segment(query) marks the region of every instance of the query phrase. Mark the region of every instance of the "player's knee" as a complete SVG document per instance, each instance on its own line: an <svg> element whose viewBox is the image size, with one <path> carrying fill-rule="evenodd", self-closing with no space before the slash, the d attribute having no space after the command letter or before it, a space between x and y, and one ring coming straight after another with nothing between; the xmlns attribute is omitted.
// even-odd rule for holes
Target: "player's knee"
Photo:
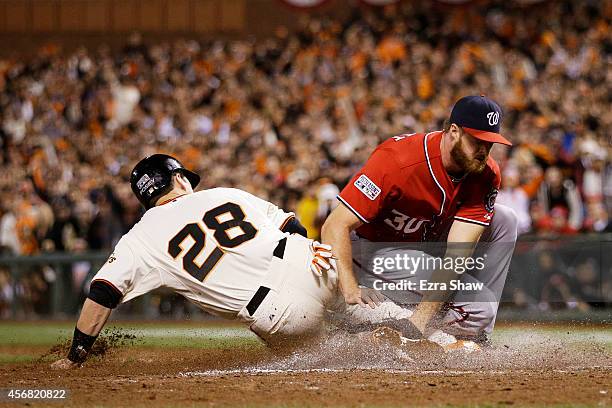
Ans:
<svg viewBox="0 0 612 408"><path fill-rule="evenodd" d="M507 206L499 204L495 204L495 210L494 223L499 232L498 235L503 241L512 242L516 241L518 233L518 217L513 209Z"/></svg>
<svg viewBox="0 0 612 408"><path fill-rule="evenodd" d="M497 310L497 306L496 302L483 302L472 303L458 307L451 308L444 320L449 325L445 331L451 334L458 336L474 337L478 336L482 333L489 333L495 321Z"/></svg>

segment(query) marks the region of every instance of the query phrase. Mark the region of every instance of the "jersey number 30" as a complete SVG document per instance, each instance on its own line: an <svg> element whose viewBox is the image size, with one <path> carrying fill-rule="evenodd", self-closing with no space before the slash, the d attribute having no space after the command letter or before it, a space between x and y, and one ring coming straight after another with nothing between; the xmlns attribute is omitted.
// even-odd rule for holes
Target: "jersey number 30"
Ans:
<svg viewBox="0 0 612 408"><path fill-rule="evenodd" d="M240 206L234 203L228 202L206 212L203 218L204 224L210 229L214 231L214 237L218 244L202 264L198 265L195 261L204 248L206 233L198 223L191 223L184 226L168 243L168 252L175 260L183 251L181 245L187 237L191 237L195 242L183 256L183 269L201 282L225 254L221 247L233 248L254 238L257 233L256 228L250 223L244 220L246 216ZM240 234L229 236L232 230L241 232Z"/></svg>

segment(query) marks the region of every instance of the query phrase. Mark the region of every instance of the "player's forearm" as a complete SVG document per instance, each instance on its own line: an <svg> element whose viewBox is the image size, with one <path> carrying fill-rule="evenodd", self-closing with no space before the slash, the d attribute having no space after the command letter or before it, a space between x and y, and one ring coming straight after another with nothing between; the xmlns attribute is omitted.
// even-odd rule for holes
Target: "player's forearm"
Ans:
<svg viewBox="0 0 612 408"><path fill-rule="evenodd" d="M323 226L321 233L322 242L332 246L334 255L336 258L336 267L338 275L338 280L341 291L345 293L358 290L358 283L352 269L352 249L350 239L350 227L346 226L341 226L335 225L331 226L326 222Z"/></svg>
<svg viewBox="0 0 612 408"><path fill-rule="evenodd" d="M417 306L414 311L414 313L410 319L413 324L418 328L420 332L424 334L427 327L429 323L438 312L442 306L444 302L421 301Z"/></svg>
<svg viewBox="0 0 612 408"><path fill-rule="evenodd" d="M442 268L435 271L430 278L431 282L436 283L437 290L426 291L420 303L415 310L415 314L410 318L414 325L423 333L430 322L441 308L445 301L449 300L453 292L451 289L450 281L461 277L451 268ZM472 256L475 246L479 240L481 235L484 230L482 226L455 221L451 227L448 237L448 244L444 259L443 265L454 265L458 262L448 262L447 259L467 258Z"/></svg>
<svg viewBox="0 0 612 408"><path fill-rule="evenodd" d="M438 289L424 292L423 298L416 308L411 320L416 327L423 333L424 333L427 326L441 308L445 301L449 299L453 292L449 290ZM452 269L441 269L434 272L430 278L430 282L438 283L437 288L450 288L450 281L457 278L457 274Z"/></svg>
<svg viewBox="0 0 612 408"><path fill-rule="evenodd" d="M79 330L88 335L92 336L96 336L100 333L112 311L113 310L95 302L90 299L86 299L76 326Z"/></svg>
<svg viewBox="0 0 612 408"><path fill-rule="evenodd" d="M104 326L112 310L95 302L90 299L86 299L74 332L72 344L67 358L72 362L79 364L85 361L98 335Z"/></svg>

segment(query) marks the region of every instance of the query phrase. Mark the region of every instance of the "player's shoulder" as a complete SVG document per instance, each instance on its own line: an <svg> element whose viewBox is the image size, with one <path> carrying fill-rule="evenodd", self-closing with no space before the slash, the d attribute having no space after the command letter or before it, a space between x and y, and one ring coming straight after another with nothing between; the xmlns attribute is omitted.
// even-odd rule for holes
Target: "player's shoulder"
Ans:
<svg viewBox="0 0 612 408"><path fill-rule="evenodd" d="M198 194L203 193L202 196L213 196L220 197L218 196L237 197L243 197L249 195L249 193L243 190L237 188L229 187L216 187L200 191L193 194Z"/></svg>
<svg viewBox="0 0 612 408"><path fill-rule="evenodd" d="M424 138L426 134L424 133L412 133L408 134L402 134L390 137L378 145L377 149L386 149L392 151L403 152L407 147L412 146L423 143Z"/></svg>
<svg viewBox="0 0 612 408"><path fill-rule="evenodd" d="M402 134L391 137L383 142L376 148L375 153L386 155L391 158L392 158L399 168L406 168L426 161L425 150L424 146L426 134L424 133L413 133L409 134Z"/></svg>
<svg viewBox="0 0 612 408"><path fill-rule="evenodd" d="M218 203L224 201L230 201L238 203L243 203L252 201L254 196L250 193L239 188L227 187L215 187L209 189L198 191L192 195L194 200L198 201L202 201L206 203Z"/></svg>
<svg viewBox="0 0 612 408"><path fill-rule="evenodd" d="M121 254L122 257L126 257L134 258L135 254L135 250L134 250L137 246L136 239L137 223L126 233L118 240L113 249L113 254L110 256Z"/></svg>
<svg viewBox="0 0 612 408"><path fill-rule="evenodd" d="M221 196L225 195L229 196L234 195L239 195L244 192L240 189L228 187L215 187L211 188L197 191L192 194L190 194L188 198L193 200L204 199L211 196Z"/></svg>

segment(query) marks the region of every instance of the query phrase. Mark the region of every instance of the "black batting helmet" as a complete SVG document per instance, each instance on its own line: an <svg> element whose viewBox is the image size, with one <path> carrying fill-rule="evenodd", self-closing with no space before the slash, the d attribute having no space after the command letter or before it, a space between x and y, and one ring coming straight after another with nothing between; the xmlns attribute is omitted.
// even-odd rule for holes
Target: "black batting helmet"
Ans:
<svg viewBox="0 0 612 408"><path fill-rule="evenodd" d="M166 194L172 189L172 177L174 173L179 172L187 178L194 189L198 184L200 180L200 176L188 170L175 158L171 156L163 154L154 154L143 159L136 165L132 171L130 179L131 189L143 206L147 209L154 207L157 199Z"/></svg>

